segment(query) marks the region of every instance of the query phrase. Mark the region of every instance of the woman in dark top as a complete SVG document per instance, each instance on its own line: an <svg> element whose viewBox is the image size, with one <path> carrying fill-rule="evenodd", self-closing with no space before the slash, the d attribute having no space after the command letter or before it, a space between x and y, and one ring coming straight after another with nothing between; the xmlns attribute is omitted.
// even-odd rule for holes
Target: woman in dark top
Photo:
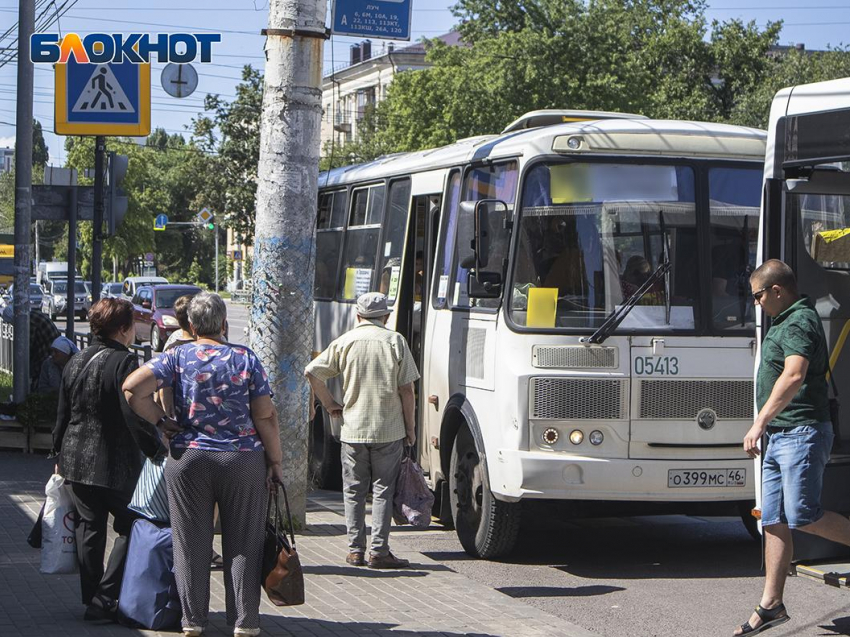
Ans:
<svg viewBox="0 0 850 637"><path fill-rule="evenodd" d="M124 299L107 298L99 301L90 309L89 318L93 338L89 347L72 358L63 371L56 425L53 433L55 453L59 453L58 470L70 485L78 516L76 535L83 603L88 607L83 619L94 621L114 621L134 513L127 508L142 468L143 454L152 457L162 449L156 426L137 419L129 409L121 391L123 380L138 367L137 357L127 349L134 339L133 305ZM104 565L108 516L114 515L114 530L118 535L105 570Z"/></svg>

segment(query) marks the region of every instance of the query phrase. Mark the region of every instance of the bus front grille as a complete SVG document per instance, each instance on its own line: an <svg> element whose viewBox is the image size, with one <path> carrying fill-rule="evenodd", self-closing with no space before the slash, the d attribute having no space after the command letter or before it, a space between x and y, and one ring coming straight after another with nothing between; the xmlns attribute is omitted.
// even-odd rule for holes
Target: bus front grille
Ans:
<svg viewBox="0 0 850 637"><path fill-rule="evenodd" d="M570 420L591 419L618 420L625 418L627 408L628 380L564 378L531 378L531 394L530 419Z"/></svg>
<svg viewBox="0 0 850 637"><path fill-rule="evenodd" d="M710 408L716 412L718 419L737 420L752 419L754 415L754 403L753 382L749 380L644 380L639 382L639 419L652 420L695 420L702 409Z"/></svg>
<svg viewBox="0 0 850 637"><path fill-rule="evenodd" d="M611 347L565 346L533 346L532 351L532 364L538 368L586 369L591 368L616 368L618 364L617 357L617 348Z"/></svg>

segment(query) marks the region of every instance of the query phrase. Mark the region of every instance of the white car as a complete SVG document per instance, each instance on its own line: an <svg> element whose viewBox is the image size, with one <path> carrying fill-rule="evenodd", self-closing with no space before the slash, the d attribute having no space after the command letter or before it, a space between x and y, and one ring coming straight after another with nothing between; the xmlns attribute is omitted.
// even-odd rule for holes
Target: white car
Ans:
<svg viewBox="0 0 850 637"><path fill-rule="evenodd" d="M122 293L124 298L131 301L136 295L141 287L147 287L166 284L170 283L165 277L152 276L137 276L126 278L123 283Z"/></svg>
<svg viewBox="0 0 850 637"><path fill-rule="evenodd" d="M53 321L59 316L64 316L66 311L67 303L67 280L56 279L54 280L48 280L45 285L45 293L42 302L41 309L42 313L47 314ZM86 300L88 293L82 280L75 280L73 295L74 297L74 313L78 315L82 321L86 318Z"/></svg>

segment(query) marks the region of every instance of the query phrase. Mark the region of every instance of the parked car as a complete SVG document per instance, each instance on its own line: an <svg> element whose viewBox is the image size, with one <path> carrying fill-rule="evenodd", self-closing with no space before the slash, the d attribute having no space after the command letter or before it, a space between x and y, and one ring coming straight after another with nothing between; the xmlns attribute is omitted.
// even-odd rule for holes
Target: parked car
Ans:
<svg viewBox="0 0 850 637"><path fill-rule="evenodd" d="M152 287L158 285L169 284L168 280L163 277L138 276L140 277L129 277L124 280L123 284L122 293L124 297L131 300L137 296L140 287Z"/></svg>
<svg viewBox="0 0 850 637"><path fill-rule="evenodd" d="M102 284L101 294L101 298L123 298L123 284L118 282L111 282Z"/></svg>
<svg viewBox="0 0 850 637"><path fill-rule="evenodd" d="M43 300L44 292L41 286L35 283L29 283L29 294L30 310L41 310ZM14 284L10 284L3 296L4 305L13 302Z"/></svg>
<svg viewBox="0 0 850 637"><path fill-rule="evenodd" d="M171 334L179 328L174 309L174 302L183 295L200 293L202 288L192 285L163 284L154 286L140 287L137 293L133 298L136 342L150 341L153 351L160 351Z"/></svg>
<svg viewBox="0 0 850 637"><path fill-rule="evenodd" d="M41 311L49 316L52 320L56 320L57 316L65 314L67 303L67 281L56 279L54 280L47 280L45 284L45 293L42 300ZM74 313L78 315L82 321L86 318L86 298L88 293L82 280L76 280L74 284L73 297L74 295Z"/></svg>

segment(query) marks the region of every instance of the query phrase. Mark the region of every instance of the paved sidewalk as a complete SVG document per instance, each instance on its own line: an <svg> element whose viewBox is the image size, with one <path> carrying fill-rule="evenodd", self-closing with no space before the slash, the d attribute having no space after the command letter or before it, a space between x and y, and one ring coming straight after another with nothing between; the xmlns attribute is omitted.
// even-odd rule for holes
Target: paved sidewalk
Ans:
<svg viewBox="0 0 850 637"><path fill-rule="evenodd" d="M276 608L266 601L264 593L261 608L263 634L325 637L360 635L449 635L555 637L588 637L591 633L476 582L423 555L406 549L403 532L393 535L394 553L410 560L415 567L400 571L375 571L344 564L347 546L340 494L316 493L308 501L308 530L296 539L306 575L307 604L293 608ZM77 575L45 576L38 572L40 554L24 542L42 503L44 485L51 473L52 464L42 457L13 453L0 453L0 637L13 637L174 635L126 628L117 625L93 626L83 622ZM206 635L232 635L224 621L224 594L221 571L212 574L211 622Z"/></svg>

